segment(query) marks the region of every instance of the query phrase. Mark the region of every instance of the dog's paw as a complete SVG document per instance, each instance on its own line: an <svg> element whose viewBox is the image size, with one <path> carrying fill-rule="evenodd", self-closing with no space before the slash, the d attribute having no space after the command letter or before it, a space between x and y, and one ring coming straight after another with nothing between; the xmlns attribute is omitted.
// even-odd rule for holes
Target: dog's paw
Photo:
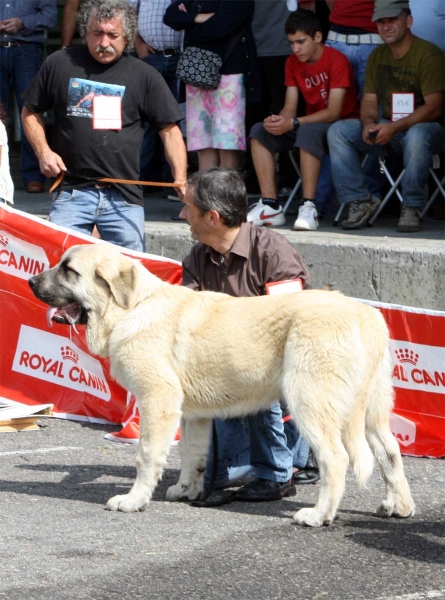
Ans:
<svg viewBox="0 0 445 600"><path fill-rule="evenodd" d="M129 494L124 495L119 495L115 496L108 501L106 507L109 510L114 511L129 512L136 512L145 510L148 504L149 504L149 500L143 497L140 497Z"/></svg>
<svg viewBox="0 0 445 600"><path fill-rule="evenodd" d="M299 511L293 516L293 520L299 525L313 527L320 527L323 525L329 525L332 521L332 519L323 519L323 517L316 508L304 508Z"/></svg>
<svg viewBox="0 0 445 600"><path fill-rule="evenodd" d="M166 496L166 500L171 501L194 500L199 497L200 491L196 486L188 486L184 484L177 483L167 489Z"/></svg>
<svg viewBox="0 0 445 600"><path fill-rule="evenodd" d="M415 506L413 502L400 503L397 505L393 502L388 501L384 500L378 508L376 512L377 516L384 518L388 518L392 516L400 518L407 518L415 515Z"/></svg>

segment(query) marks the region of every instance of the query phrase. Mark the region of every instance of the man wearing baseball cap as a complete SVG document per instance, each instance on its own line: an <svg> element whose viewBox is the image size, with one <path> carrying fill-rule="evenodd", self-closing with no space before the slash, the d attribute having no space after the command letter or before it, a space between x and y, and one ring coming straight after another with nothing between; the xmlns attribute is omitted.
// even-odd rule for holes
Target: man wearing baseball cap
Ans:
<svg viewBox="0 0 445 600"><path fill-rule="evenodd" d="M411 29L413 21L407 0L376 0L372 20L376 25L384 43L371 53L367 66L364 93L361 105L360 120L339 121L331 126L328 133L328 140L331 157L333 178L340 202L349 204L349 217L341 223L343 229L354 229L364 226L377 208L380 201L370 194L360 162L362 153L379 155L384 147L403 157L405 172L401 181L403 201L398 227L399 232L414 232L420 230L420 212L427 199L426 186L433 155L444 150L445 131L443 126L444 110L444 55L437 46L413 35Z"/></svg>

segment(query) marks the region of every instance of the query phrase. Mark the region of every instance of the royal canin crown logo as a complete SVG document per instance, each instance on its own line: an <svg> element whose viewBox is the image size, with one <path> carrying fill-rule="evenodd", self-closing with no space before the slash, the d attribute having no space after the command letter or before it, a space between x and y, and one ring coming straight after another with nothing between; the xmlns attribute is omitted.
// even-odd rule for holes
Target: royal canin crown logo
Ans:
<svg viewBox="0 0 445 600"><path fill-rule="evenodd" d="M65 360L69 360L77 364L79 360L79 356L78 355L73 349L68 346L63 347L62 345L61 351L62 359Z"/></svg>
<svg viewBox="0 0 445 600"><path fill-rule="evenodd" d="M0 245L6 248L9 243L9 239L3 235L0 234Z"/></svg>
<svg viewBox="0 0 445 600"><path fill-rule="evenodd" d="M419 359L419 355L412 350L406 349L396 349L395 352L396 357L400 363L410 363L413 365L417 365Z"/></svg>

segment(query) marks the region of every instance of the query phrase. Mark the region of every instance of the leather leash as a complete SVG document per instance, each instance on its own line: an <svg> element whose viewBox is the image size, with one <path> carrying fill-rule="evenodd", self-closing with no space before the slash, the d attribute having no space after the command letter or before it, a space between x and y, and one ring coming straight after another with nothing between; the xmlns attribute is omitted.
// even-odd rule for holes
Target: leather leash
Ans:
<svg viewBox="0 0 445 600"><path fill-rule="evenodd" d="M157 182L147 181L129 180L121 179L105 178L101 178L91 182L92 184L97 183L112 183L129 184L150 186L169 187L176 188L183 187L186 183L176 182L171 183ZM50 188L49 192L50 194L59 187L62 183L66 174L63 170L58 176Z"/></svg>

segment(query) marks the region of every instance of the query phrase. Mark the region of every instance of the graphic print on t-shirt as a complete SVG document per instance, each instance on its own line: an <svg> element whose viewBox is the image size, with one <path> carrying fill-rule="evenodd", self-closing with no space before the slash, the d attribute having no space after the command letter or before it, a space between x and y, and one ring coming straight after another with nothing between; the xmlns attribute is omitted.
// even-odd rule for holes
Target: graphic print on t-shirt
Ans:
<svg viewBox="0 0 445 600"><path fill-rule="evenodd" d="M93 98L96 96L106 96L123 98L125 91L125 86L109 84L76 78L71 78L69 82L67 101L67 116L93 118Z"/></svg>

